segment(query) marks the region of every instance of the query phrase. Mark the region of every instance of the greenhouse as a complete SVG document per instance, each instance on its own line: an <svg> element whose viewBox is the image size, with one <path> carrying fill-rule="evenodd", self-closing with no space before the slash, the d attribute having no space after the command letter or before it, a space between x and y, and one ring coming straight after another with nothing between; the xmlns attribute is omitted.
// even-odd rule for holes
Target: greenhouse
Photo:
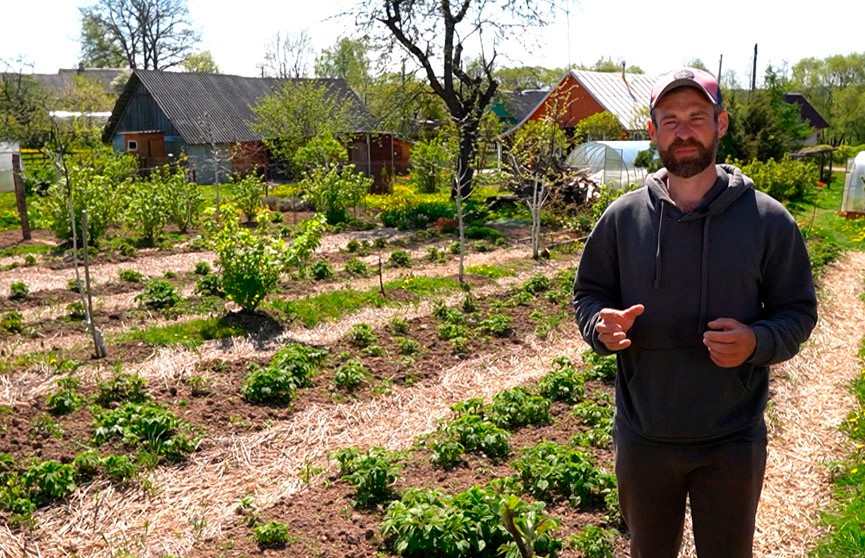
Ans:
<svg viewBox="0 0 865 558"><path fill-rule="evenodd" d="M848 165L842 201L841 213L848 217L860 217L865 216L865 151L861 151L852 159L848 161Z"/></svg>
<svg viewBox="0 0 865 558"><path fill-rule="evenodd" d="M617 188L626 188L633 183L641 185L647 174L646 169L635 166L635 159L640 152L649 149L650 141L591 141L578 145L568 156L565 160L566 165L573 168L585 169L594 182Z"/></svg>

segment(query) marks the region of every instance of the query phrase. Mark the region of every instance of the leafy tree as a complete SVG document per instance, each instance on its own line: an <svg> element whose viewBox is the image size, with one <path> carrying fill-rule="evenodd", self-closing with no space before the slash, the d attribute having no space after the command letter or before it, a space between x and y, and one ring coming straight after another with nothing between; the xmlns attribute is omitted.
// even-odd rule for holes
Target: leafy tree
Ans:
<svg viewBox="0 0 865 558"><path fill-rule="evenodd" d="M297 175L300 171L294 164L296 151L313 138L321 134L328 133L335 137L348 133L353 114L348 99L340 97L321 82L314 80L288 80L281 89L263 98L253 109L257 118L252 127L264 135L265 143L274 155L289 164L291 173Z"/></svg>
<svg viewBox="0 0 865 558"><path fill-rule="evenodd" d="M199 34L194 30L188 17L187 0L97 0L94 4L80 8L82 19L81 43L85 61L99 65L119 62L118 53L122 55L122 63L132 69L145 69L164 70L181 64L200 40Z"/></svg>
<svg viewBox="0 0 865 558"><path fill-rule="evenodd" d="M262 77L293 78L306 77L308 61L311 55L312 43L308 32L304 30L295 36L289 35L284 36L279 32L270 40L266 47L264 60L258 66L261 71Z"/></svg>
<svg viewBox="0 0 865 558"><path fill-rule="evenodd" d="M619 61L615 62L610 58L600 58L594 65L581 67L581 69L590 71L614 73L617 72L621 72L624 61ZM641 74L645 72L638 66L631 65L625 68L626 73L632 73Z"/></svg>
<svg viewBox="0 0 865 558"><path fill-rule="evenodd" d="M770 66L767 70L765 87L761 90L733 95L728 95L728 109L730 116L732 130L728 138L722 140L723 149L718 148L721 156L747 161L757 160L766 161L770 159L781 160L786 153L798 148L809 133L809 127L800 121L800 113L797 105L787 103L783 98L788 85Z"/></svg>
<svg viewBox="0 0 865 558"><path fill-rule="evenodd" d="M456 156L456 129L452 126L445 126L436 134L425 140L415 142L411 149L412 183L420 192L433 193L441 187L452 183L454 166L453 162Z"/></svg>
<svg viewBox="0 0 865 558"><path fill-rule="evenodd" d="M339 40L332 48L323 50L315 62L315 76L323 78L343 78L348 84L360 97L363 102L368 103L372 80L369 74L370 62L368 55L369 46L367 38L355 39L344 37Z"/></svg>
<svg viewBox="0 0 865 558"><path fill-rule="evenodd" d="M399 73L386 73L372 82L367 102L367 106L380 122L383 129L391 130L399 136L406 138L417 138L421 136L424 124L432 122L439 123L448 119L447 108L441 99L426 82L403 70Z"/></svg>
<svg viewBox="0 0 865 558"><path fill-rule="evenodd" d="M829 129L823 131L823 142L833 145L865 143L865 52L846 55L835 55L824 59L806 58L795 64L792 69L792 87L804 94L815 108L831 125Z"/></svg>
<svg viewBox="0 0 865 558"><path fill-rule="evenodd" d="M554 87L568 71L566 68L557 68L551 69L538 66L521 66L523 67L503 68L497 69L494 73L494 77L499 83L501 88L507 90L545 89Z"/></svg>
<svg viewBox="0 0 865 558"><path fill-rule="evenodd" d="M544 23L535 3L513 2L509 0L462 0L458 2L431 0L420 0L408 3L401 0L367 0L362 6L359 16L372 24L383 24L393 41L406 50L421 67L432 89L443 101L452 120L458 126L459 152L456 165L458 178L452 190L452 197L470 194L474 171L473 166L481 118L489 105L498 86L493 74L496 41L519 36L519 27ZM469 40L472 45L480 41L480 53L474 71L470 71L463 55Z"/></svg>
<svg viewBox="0 0 865 558"><path fill-rule="evenodd" d="M528 122L517 130L511 150L511 170L518 195L527 206L532 216L531 241L533 259L539 259L542 251L541 242L541 211L554 194L556 184L561 177L561 172L558 164L568 143L565 133L557 124L555 112L543 119Z"/></svg>
<svg viewBox="0 0 865 558"><path fill-rule="evenodd" d="M219 67L214 60L211 53L208 51L203 51L198 53L188 55L181 64L183 70L187 72L216 74L220 73Z"/></svg>
<svg viewBox="0 0 865 558"><path fill-rule="evenodd" d="M626 138L626 133L616 117L607 111L592 115L580 121L575 128L574 138L575 142L580 143L587 141L604 140L618 140Z"/></svg>
<svg viewBox="0 0 865 558"><path fill-rule="evenodd" d="M329 225L347 221L347 209L355 207L360 203L372 184L372 178L355 171L354 165L348 165L340 168L335 165L321 165L306 174L299 184L304 193L304 197L311 201L316 210L324 214Z"/></svg>
<svg viewBox="0 0 865 558"><path fill-rule="evenodd" d="M23 146L32 147L41 147L47 141L50 134L51 123L48 114L50 99L48 91L30 74L24 73L20 68L17 72L7 71L0 74L0 137L20 142Z"/></svg>

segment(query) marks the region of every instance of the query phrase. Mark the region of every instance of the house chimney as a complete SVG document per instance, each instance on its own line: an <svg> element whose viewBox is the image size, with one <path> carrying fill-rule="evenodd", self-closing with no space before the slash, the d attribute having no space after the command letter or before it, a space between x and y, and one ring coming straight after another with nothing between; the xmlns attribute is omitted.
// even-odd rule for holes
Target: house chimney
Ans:
<svg viewBox="0 0 865 558"><path fill-rule="evenodd" d="M624 60L621 62L622 72L622 77L624 81L626 77L626 63Z"/></svg>

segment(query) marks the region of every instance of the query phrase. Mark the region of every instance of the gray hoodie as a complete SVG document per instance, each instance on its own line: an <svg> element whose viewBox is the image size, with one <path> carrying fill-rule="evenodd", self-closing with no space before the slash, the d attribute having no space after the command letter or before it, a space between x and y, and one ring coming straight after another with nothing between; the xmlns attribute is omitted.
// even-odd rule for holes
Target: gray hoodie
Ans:
<svg viewBox="0 0 865 558"><path fill-rule="evenodd" d="M667 195L664 169L647 178L645 187L621 196L607 208L586 242L574 283L575 314L584 339L600 354L610 354L594 330L601 308L624 309L639 303L646 306L629 333L633 345L617 353L616 404L616 430L622 434L662 443L707 444L743 437L752 439L766 435L763 414L768 397L769 365L793 358L816 324L817 306L808 255L799 228L787 210L773 198L752 188L754 183L733 166L717 165L717 180L698 208L683 214ZM744 364L733 369L715 366L701 340L709 321L725 316L752 326L757 338L756 350Z"/></svg>

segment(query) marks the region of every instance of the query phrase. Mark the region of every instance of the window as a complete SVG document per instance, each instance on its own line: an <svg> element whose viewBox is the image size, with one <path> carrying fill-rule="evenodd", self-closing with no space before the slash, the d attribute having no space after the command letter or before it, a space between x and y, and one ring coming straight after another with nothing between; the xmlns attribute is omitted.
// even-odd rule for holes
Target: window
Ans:
<svg viewBox="0 0 865 558"><path fill-rule="evenodd" d="M137 151L137 140L128 140L127 145L127 150L130 151Z"/></svg>

